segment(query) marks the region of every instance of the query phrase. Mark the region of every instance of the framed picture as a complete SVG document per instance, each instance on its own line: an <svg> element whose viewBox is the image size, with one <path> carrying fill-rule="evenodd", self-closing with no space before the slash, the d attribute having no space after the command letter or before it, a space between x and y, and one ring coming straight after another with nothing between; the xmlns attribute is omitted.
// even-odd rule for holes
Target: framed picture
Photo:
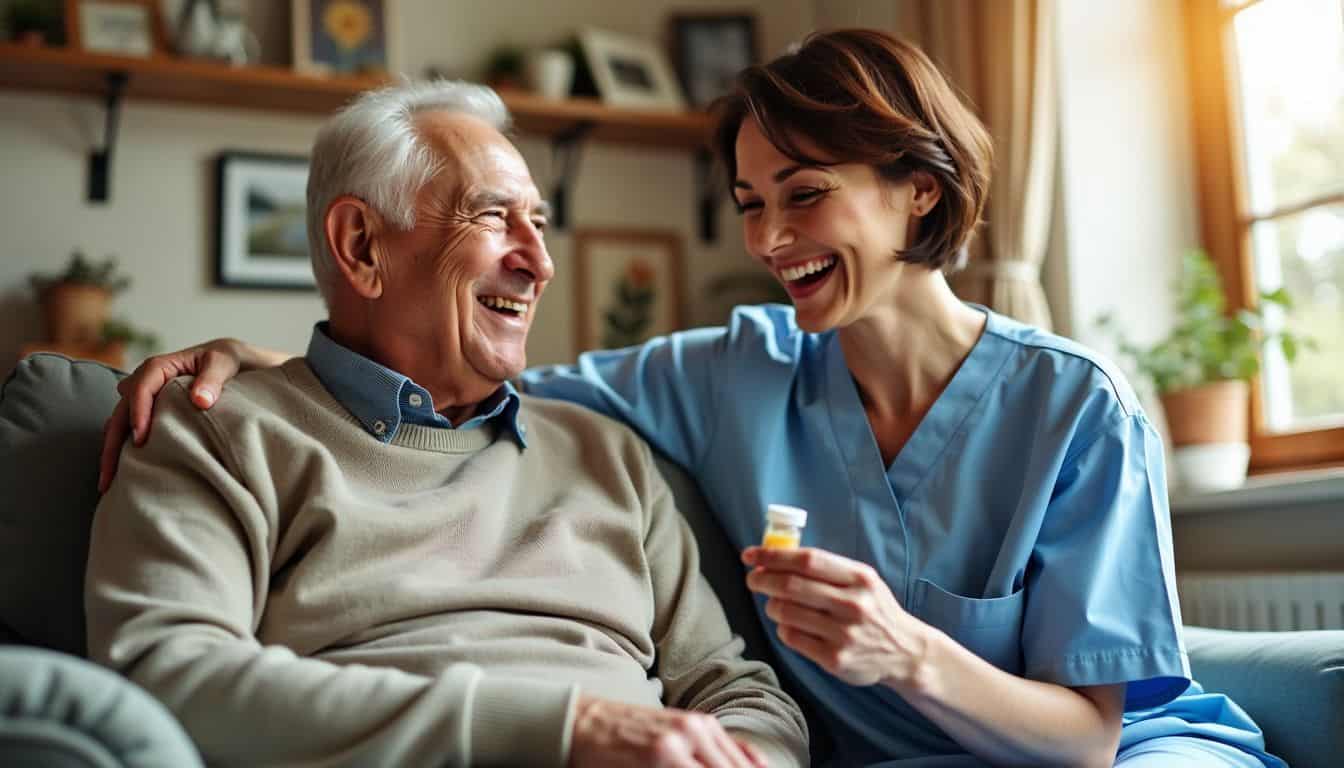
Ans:
<svg viewBox="0 0 1344 768"><path fill-rule="evenodd" d="M311 73L323 73L375 75L388 73L394 69L394 54L389 32L395 0L292 0L292 24L294 69Z"/></svg>
<svg viewBox="0 0 1344 768"><path fill-rule="evenodd" d="M577 230L573 236L576 259L575 284L575 353L593 349L626 347L680 329L684 326L682 252L679 236L672 231L627 230Z"/></svg>
<svg viewBox="0 0 1344 768"><path fill-rule="evenodd" d="M679 86L665 57L655 44L639 39L627 37L599 29L587 28L581 32L579 38L584 57L602 101L612 106L676 110L683 109L685 104Z"/></svg>
<svg viewBox="0 0 1344 768"><path fill-rule="evenodd" d="M67 44L87 51L126 56L149 57L162 47L163 29L157 18L155 0L65 0Z"/></svg>
<svg viewBox="0 0 1344 768"><path fill-rule="evenodd" d="M300 156L256 154L225 151L217 160L217 243L216 284L225 287L311 289L316 287L308 251L305 213L308 160Z"/></svg>
<svg viewBox="0 0 1344 768"><path fill-rule="evenodd" d="M703 108L730 90L737 74L757 60L755 17L743 14L728 15L718 14L676 14L671 19L671 33L673 56L678 76L691 106Z"/></svg>

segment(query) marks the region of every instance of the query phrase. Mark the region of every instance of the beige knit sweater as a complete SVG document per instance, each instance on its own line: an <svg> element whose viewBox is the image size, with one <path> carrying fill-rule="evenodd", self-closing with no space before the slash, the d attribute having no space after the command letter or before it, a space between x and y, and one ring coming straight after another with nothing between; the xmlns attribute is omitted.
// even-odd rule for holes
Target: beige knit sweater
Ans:
<svg viewBox="0 0 1344 768"><path fill-rule="evenodd" d="M127 675L169 705L212 765L565 765L577 692L644 705L681 707L713 714L729 729L764 747L776 766L806 761L803 717L765 665L743 660L716 598L699 573L696 544L641 440L613 421L568 404L524 396L520 416L527 427L527 448L493 426L459 431L403 424L390 445L375 440L334 400L300 358L279 368L241 375L208 413L191 407L182 380L164 388L147 445L125 448L116 480L98 507L93 527L86 593L90 657Z"/></svg>

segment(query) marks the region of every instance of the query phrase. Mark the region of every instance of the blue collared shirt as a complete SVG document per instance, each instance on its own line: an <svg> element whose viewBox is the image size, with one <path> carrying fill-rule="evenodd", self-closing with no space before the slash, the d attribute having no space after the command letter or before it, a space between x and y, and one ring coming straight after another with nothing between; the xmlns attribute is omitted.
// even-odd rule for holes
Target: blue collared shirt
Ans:
<svg viewBox="0 0 1344 768"><path fill-rule="evenodd" d="M407 377L345 347L329 338L326 321L315 325L305 357L317 377L338 401L378 440L387 443L393 439L402 423L453 429L452 422L436 412L430 393ZM479 413L460 425L457 429L472 429L497 418L510 430L522 447L526 448L525 429L518 416L520 397L510 382L506 382L479 407Z"/></svg>

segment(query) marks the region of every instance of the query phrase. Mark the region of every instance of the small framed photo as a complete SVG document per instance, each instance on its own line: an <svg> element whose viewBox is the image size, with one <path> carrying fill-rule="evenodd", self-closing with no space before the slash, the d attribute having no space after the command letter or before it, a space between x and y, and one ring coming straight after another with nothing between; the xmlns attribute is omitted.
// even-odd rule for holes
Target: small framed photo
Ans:
<svg viewBox="0 0 1344 768"><path fill-rule="evenodd" d="M395 58L389 31L395 0L292 0L293 67L299 71L317 74L379 75L393 71Z"/></svg>
<svg viewBox="0 0 1344 768"><path fill-rule="evenodd" d="M653 109L682 110L685 105L679 86L665 57L655 44L636 38L628 37L598 29L586 28L579 35L581 49L602 101L613 106Z"/></svg>
<svg viewBox="0 0 1344 768"><path fill-rule="evenodd" d="M671 41L676 69L687 98L692 106L703 109L719 97L729 92L738 73L757 61L757 49L755 17L744 14L676 14L671 19Z"/></svg>
<svg viewBox="0 0 1344 768"><path fill-rule="evenodd" d="M633 229L608 230L577 230L574 236L576 262L575 285L575 353L595 349L627 347L684 327L684 277L680 238L675 232Z"/></svg>
<svg viewBox="0 0 1344 768"><path fill-rule="evenodd" d="M66 0L65 5L68 44L86 51L126 56L147 57L154 55L159 46L162 29L156 22L156 10L154 0Z"/></svg>
<svg viewBox="0 0 1344 768"><path fill-rule="evenodd" d="M308 159L300 156L230 152L221 153L217 161L217 240L216 285L223 287L258 288L313 289L315 285L308 249L306 223L306 194Z"/></svg>

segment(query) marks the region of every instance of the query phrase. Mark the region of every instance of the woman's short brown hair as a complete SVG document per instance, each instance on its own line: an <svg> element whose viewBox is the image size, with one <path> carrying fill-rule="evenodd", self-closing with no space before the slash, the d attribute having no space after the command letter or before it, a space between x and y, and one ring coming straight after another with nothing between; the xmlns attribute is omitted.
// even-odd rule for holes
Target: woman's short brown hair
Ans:
<svg viewBox="0 0 1344 768"><path fill-rule="evenodd" d="M735 145L742 122L750 115L760 126L764 135L780 152L796 162L817 165L863 163L872 166L886 181L902 181L915 171L926 171L938 181L942 192L938 204L922 219L919 240L898 255L902 261L924 264L931 268L954 270L964 266L966 247L981 218L989 188L991 144L987 131L927 56L914 46L875 30L851 29L810 34L799 49L762 66L753 66L739 73L735 89L716 104L717 123L714 146L726 171L731 195L736 173ZM828 156L825 161L808 155L796 143L801 136Z"/></svg>

